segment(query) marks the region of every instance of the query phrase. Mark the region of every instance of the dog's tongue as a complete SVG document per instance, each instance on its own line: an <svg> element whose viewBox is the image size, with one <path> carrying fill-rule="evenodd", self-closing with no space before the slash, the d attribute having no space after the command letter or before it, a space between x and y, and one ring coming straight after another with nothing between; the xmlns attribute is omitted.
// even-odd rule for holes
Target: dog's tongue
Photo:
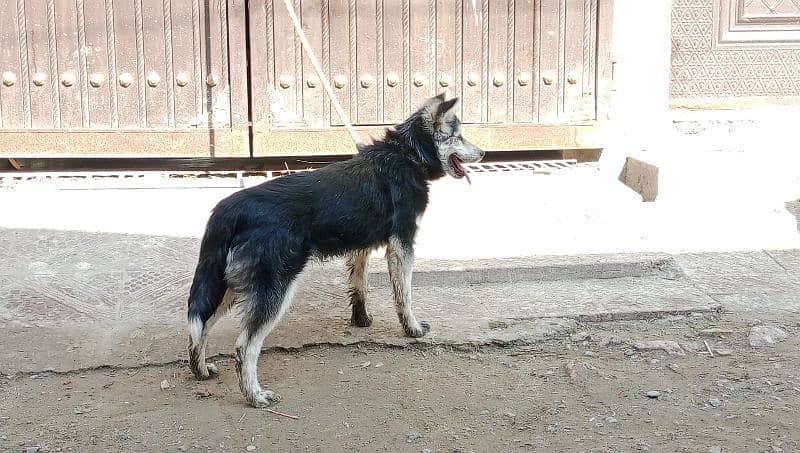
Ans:
<svg viewBox="0 0 800 453"><path fill-rule="evenodd" d="M467 170L465 168L458 157L452 155L451 160L452 164L458 169L461 174L463 174L467 181L469 185L471 185L471 181L468 174Z"/></svg>

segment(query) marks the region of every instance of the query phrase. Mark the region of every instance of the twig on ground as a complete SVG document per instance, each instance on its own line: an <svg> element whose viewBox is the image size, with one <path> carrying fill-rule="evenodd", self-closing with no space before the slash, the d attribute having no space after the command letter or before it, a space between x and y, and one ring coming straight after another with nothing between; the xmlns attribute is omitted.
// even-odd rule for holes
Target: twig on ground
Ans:
<svg viewBox="0 0 800 453"><path fill-rule="evenodd" d="M284 413L270 409L266 409L266 411L267 411L274 414L296 420L300 418L297 416Z"/></svg>

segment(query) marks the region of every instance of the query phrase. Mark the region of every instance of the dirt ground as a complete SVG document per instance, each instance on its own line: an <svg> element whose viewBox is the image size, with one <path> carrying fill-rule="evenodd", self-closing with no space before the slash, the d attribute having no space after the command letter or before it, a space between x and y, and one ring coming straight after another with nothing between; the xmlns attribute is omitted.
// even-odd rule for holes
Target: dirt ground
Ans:
<svg viewBox="0 0 800 453"><path fill-rule="evenodd" d="M130 369L92 369L78 373L4 376L0 380L0 451L64 451L394 451L402 452L579 451L800 452L800 316L788 315L760 322L783 327L790 336L773 347L753 348L747 338L754 319L725 313L714 317L671 317L657 320L583 324L573 336L532 345L472 347L414 346L394 348L365 344L347 347L315 346L296 351L266 351L260 362L260 375L265 385L281 394L284 400L272 409L300 417L292 419L246 406L238 390L231 358L220 358L221 379L197 383L183 363ZM675 340L686 355L635 349L638 340ZM660 394L656 399L646 396L651 390ZM714 356L707 354L706 341Z"/></svg>

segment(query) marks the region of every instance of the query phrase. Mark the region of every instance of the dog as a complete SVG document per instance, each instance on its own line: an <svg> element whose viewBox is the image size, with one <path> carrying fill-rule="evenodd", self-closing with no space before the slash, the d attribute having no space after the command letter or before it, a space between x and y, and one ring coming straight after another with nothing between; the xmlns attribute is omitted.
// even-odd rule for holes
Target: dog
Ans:
<svg viewBox="0 0 800 453"><path fill-rule="evenodd" d="M218 373L216 366L204 359L209 330L233 305L242 309L242 329L235 342L235 358L240 388L248 403L255 407L267 407L280 400L280 395L261 387L257 377L257 362L264 339L280 320L291 303L299 275L310 260L345 255L349 277L349 298L352 311L351 325L369 327L373 321L366 308L368 258L374 249L385 247L396 312L406 337L423 337L431 329L428 323L416 319L411 306L411 289L414 243L418 222L428 203L430 182L446 175L461 179L468 176L463 164L479 162L486 153L462 137L460 120L453 110L458 98L447 100L443 94L431 98L404 122L386 130L383 138L359 147L354 157L311 172L290 174L232 194L218 203L211 213L201 244L198 261L188 299L189 363L195 378L204 380Z"/></svg>

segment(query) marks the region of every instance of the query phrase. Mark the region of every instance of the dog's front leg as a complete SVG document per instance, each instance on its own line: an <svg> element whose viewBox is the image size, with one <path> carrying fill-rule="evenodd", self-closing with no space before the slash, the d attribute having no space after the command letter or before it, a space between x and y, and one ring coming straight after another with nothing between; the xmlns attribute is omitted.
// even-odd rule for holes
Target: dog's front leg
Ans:
<svg viewBox="0 0 800 453"><path fill-rule="evenodd" d="M407 336L417 338L424 336L431 329L427 322L418 322L412 311L411 304L411 291L412 273L414 257L412 245L395 237L391 237L387 250L388 269L394 293L395 308L400 322Z"/></svg>
<svg viewBox="0 0 800 453"><path fill-rule="evenodd" d="M364 249L351 252L347 258L347 263L349 282L349 288L350 304L352 308L351 325L362 327L367 327L371 325L372 319L368 313L365 306L367 293L367 263L372 249Z"/></svg>

